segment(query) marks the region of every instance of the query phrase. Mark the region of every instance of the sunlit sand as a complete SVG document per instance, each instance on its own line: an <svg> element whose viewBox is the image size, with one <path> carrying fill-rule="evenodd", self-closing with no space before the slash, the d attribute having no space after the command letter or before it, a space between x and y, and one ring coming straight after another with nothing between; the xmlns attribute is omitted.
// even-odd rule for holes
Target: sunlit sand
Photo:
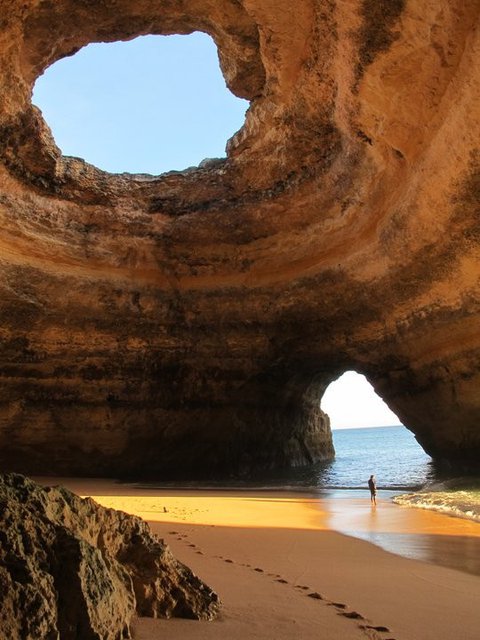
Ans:
<svg viewBox="0 0 480 640"><path fill-rule="evenodd" d="M396 506L384 499L373 509L366 493L343 497L333 493L320 496L287 492L181 490L142 488L103 480L41 479L46 484L63 484L81 495L89 495L101 504L141 516L150 522L153 530L166 540L176 555L219 593L223 604L220 620L212 623L139 619L135 631L137 640L176 639L236 640L245 639L326 639L387 638L417 640L478 640L480 577L474 575L480 552L480 526L475 523L429 512ZM453 570L442 565L458 566L465 571ZM384 549L389 549L406 557L389 553ZM338 531L357 536L349 537Z"/></svg>

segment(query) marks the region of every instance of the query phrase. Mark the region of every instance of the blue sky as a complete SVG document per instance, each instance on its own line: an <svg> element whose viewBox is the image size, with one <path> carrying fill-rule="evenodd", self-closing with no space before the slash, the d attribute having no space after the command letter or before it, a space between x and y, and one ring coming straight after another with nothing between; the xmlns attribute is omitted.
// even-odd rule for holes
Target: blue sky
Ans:
<svg viewBox="0 0 480 640"><path fill-rule="evenodd" d="M208 35L197 33L187 36L144 36L128 42L89 45L73 56L60 60L49 68L36 82L33 102L40 107L63 154L81 157L100 168L112 172L132 172L157 174L170 170L179 170L196 165L204 158L225 156L225 143L243 124L248 102L235 97L227 88L219 67L216 46ZM364 377L348 371L328 388L321 405L330 416L333 428L397 425L398 419L375 393Z"/></svg>
<svg viewBox="0 0 480 640"><path fill-rule="evenodd" d="M248 101L236 98L227 88L219 67L216 45L207 34L197 33L187 36L143 36L128 42L90 44L73 56L62 59L47 69L35 84L33 102L40 107L63 154L81 157L100 168L112 172L142 172L156 174L174 169L179 170L198 164L205 157L224 157L226 141L243 125Z"/></svg>

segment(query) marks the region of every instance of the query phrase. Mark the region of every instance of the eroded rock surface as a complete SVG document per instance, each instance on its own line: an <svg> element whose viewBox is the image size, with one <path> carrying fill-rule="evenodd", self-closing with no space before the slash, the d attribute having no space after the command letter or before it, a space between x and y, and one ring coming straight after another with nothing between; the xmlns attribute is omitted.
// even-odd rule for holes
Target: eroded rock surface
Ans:
<svg viewBox="0 0 480 640"><path fill-rule="evenodd" d="M31 472L105 474L199 475L305 463L333 456L328 420L317 406L327 384L348 368L363 372L430 453L437 458L477 467L480 454L479 196L480 6L477 0L325 0L193 0L188 3L118 0L95 3L73 0L0 0L0 153L0 376L0 463L5 467ZM228 143L228 159L189 171L155 177L106 174L76 159L62 157L38 111L30 103L32 84L45 67L89 42L121 40L144 34L187 33L197 29L210 33L216 41L225 78L232 92L252 100L244 127Z"/></svg>
<svg viewBox="0 0 480 640"><path fill-rule="evenodd" d="M0 624L2 637L14 640L62 639L67 640L119 640L130 637L130 621L135 614L153 617L183 617L197 619L212 619L218 610L218 597L186 567L173 557L167 545L151 533L147 524L138 518L115 510L103 508L90 499L82 499L62 487L44 488L17 474L0 475Z"/></svg>

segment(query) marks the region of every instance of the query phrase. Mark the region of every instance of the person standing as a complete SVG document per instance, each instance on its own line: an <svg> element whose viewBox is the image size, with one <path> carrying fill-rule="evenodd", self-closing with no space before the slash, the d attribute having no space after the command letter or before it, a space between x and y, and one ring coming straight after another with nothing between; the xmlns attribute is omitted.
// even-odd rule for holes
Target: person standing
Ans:
<svg viewBox="0 0 480 640"><path fill-rule="evenodd" d="M376 481L375 477L372 473L368 481L368 486L370 491L371 497L371 503L375 505L376 505L376 492L377 494Z"/></svg>

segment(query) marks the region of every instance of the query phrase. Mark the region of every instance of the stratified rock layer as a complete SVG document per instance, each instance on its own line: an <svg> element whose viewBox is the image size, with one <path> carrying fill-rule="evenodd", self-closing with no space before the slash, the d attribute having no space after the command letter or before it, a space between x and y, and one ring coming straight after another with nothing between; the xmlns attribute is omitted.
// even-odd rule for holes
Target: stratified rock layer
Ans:
<svg viewBox="0 0 480 640"><path fill-rule="evenodd" d="M188 3L114 0L97 3L75 0L0 0L0 156L0 376L0 462L4 467L33 472L100 474L203 475L305 463L333 456L328 420L317 406L328 383L349 368L363 373L434 458L476 467L480 458L479 187L480 34L478 0L303 0L193 0ZM39 113L30 102L33 83L45 67L89 42L127 39L142 34L188 33L197 29L210 33L217 43L223 73L231 91L252 101L244 127L228 142L228 158L189 171L158 176L109 175L76 159L62 157Z"/></svg>
<svg viewBox="0 0 480 640"><path fill-rule="evenodd" d="M145 522L133 516L99 506L92 499L83 499L60 487L44 488L17 474L0 475L0 584L2 597L0 601L0 623L2 637L14 640L62 639L67 640L119 640L130 637L130 622L134 615L157 617L183 617L197 619L211 619L217 614L218 597L186 567L173 557L167 545L153 535Z"/></svg>

